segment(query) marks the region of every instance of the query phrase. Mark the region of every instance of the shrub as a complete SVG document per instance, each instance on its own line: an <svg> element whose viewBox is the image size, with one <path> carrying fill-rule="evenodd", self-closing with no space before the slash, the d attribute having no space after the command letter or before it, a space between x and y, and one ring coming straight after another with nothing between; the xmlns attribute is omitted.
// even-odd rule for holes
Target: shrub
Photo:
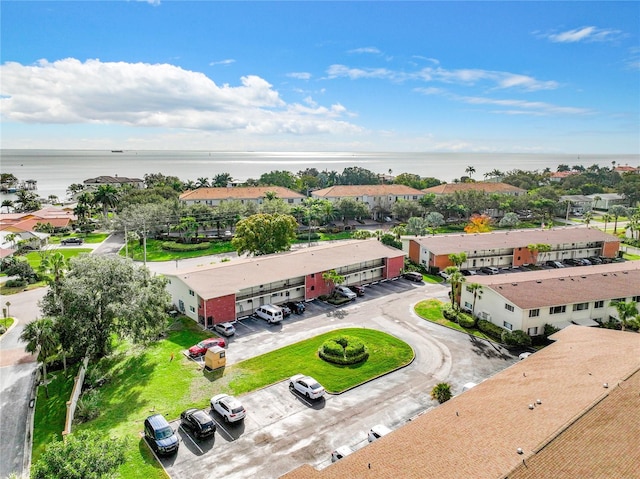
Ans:
<svg viewBox="0 0 640 479"><path fill-rule="evenodd" d="M172 241L167 241L162 243L162 249L169 251L174 251L178 252L191 251L205 250L210 247L210 243L206 242L190 244L185 244L179 243Z"/></svg>
<svg viewBox="0 0 640 479"><path fill-rule="evenodd" d="M315 233L308 234L310 233L306 233L302 232L304 233L298 233L296 237L297 237L298 240L318 240L321 238L319 234L314 232Z"/></svg>
<svg viewBox="0 0 640 479"><path fill-rule="evenodd" d="M19 279L12 279L14 280L9 280L5 282L5 285L10 288L24 287L29 283L25 280Z"/></svg>
<svg viewBox="0 0 640 479"><path fill-rule="evenodd" d="M80 399L79 399L74 417L75 422L81 423L89 421L98 417L100 410L98 405L100 400L100 394L95 390L90 390L83 394Z"/></svg>
<svg viewBox="0 0 640 479"><path fill-rule="evenodd" d="M487 334L500 342L502 339L502 333L504 330L503 328L494 324L489 321L480 319L477 323L477 326L479 330Z"/></svg>
<svg viewBox="0 0 640 479"><path fill-rule="evenodd" d="M367 360L369 355L364 343L357 338L349 336L340 336L340 337L329 339L324 342L318 351L319 356L324 360L335 364L346 365L359 363Z"/></svg>
<svg viewBox="0 0 640 479"><path fill-rule="evenodd" d="M502 333L501 338L502 342L508 345L531 346L532 342L531 337L521 330L509 331L504 330Z"/></svg>
<svg viewBox="0 0 640 479"><path fill-rule="evenodd" d="M441 404L447 401L452 398L451 388L448 383L439 383L432 389L431 394L431 398L438 401Z"/></svg>
<svg viewBox="0 0 640 479"><path fill-rule="evenodd" d="M458 315L458 322L462 327L467 328L474 328L476 325L476 320L473 316L466 314L462 313Z"/></svg>

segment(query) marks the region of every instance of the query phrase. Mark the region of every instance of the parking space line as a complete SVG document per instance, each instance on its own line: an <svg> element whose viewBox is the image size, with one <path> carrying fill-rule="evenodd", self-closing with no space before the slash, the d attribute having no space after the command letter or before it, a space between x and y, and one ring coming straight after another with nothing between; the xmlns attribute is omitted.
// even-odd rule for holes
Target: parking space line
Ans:
<svg viewBox="0 0 640 479"><path fill-rule="evenodd" d="M231 442L235 442L235 438L224 428L220 422L215 419L213 419L214 421L217 425L218 429L220 429L225 432L226 436L227 435Z"/></svg>
<svg viewBox="0 0 640 479"><path fill-rule="evenodd" d="M243 322L237 321L237 324L241 325L246 328L250 330L251 331L255 331L255 328L253 328L249 326Z"/></svg>
<svg viewBox="0 0 640 479"><path fill-rule="evenodd" d="M314 405L309 402L308 401L306 397L300 394L294 389L290 389L291 393L294 395L303 402L309 407L311 407Z"/></svg>
<svg viewBox="0 0 640 479"><path fill-rule="evenodd" d="M193 439L185 429L184 429L181 424L179 427L183 432L190 440L194 445L200 452L202 454L204 454L204 452Z"/></svg>

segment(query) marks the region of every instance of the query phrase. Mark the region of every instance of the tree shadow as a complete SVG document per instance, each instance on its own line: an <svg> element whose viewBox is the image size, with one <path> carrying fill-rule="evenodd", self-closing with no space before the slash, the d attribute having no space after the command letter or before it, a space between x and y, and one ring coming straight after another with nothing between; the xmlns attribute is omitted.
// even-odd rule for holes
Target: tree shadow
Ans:
<svg viewBox="0 0 640 479"><path fill-rule="evenodd" d="M480 339L475 336L469 335L469 340L472 346L472 352L479 356L482 356L489 359L501 359L505 360L511 358L511 355L506 352L501 348L497 345L490 341Z"/></svg>

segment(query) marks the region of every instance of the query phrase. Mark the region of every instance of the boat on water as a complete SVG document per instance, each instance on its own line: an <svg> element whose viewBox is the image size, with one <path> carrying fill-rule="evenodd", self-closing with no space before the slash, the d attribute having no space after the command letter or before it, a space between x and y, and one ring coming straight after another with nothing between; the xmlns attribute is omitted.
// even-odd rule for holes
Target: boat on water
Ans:
<svg viewBox="0 0 640 479"><path fill-rule="evenodd" d="M122 153L125 151L123 150L111 150L111 153Z"/></svg>

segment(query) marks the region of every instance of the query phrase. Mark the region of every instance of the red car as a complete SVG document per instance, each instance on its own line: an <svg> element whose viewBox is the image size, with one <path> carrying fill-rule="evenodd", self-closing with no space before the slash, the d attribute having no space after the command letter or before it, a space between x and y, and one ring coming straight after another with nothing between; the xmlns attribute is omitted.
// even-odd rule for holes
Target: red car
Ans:
<svg viewBox="0 0 640 479"><path fill-rule="evenodd" d="M225 347L226 345L224 338L212 337L214 338L208 338L189 348L189 355L193 357L198 357L204 355L208 349L214 346Z"/></svg>

